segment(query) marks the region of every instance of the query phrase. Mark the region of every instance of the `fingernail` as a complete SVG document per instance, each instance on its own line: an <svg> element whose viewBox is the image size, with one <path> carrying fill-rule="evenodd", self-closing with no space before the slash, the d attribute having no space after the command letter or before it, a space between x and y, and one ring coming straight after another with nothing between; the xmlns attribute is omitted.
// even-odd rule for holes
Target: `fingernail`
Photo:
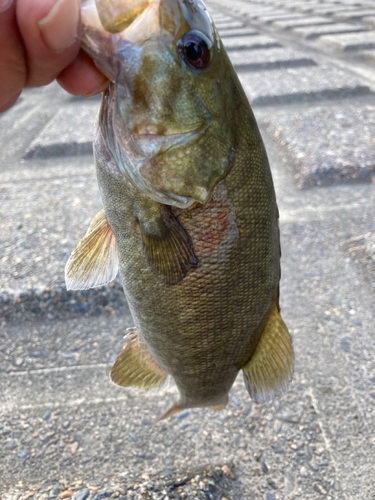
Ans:
<svg viewBox="0 0 375 500"><path fill-rule="evenodd" d="M4 12L10 8L13 2L13 0L0 0L0 13Z"/></svg>
<svg viewBox="0 0 375 500"><path fill-rule="evenodd" d="M38 24L45 42L50 48L52 50L56 52L61 52L69 48L77 40L78 34L78 26L80 15L80 7L77 0L58 0L47 16L40 20Z"/></svg>
<svg viewBox="0 0 375 500"><path fill-rule="evenodd" d="M93 97L99 94L105 90L108 87L109 83L109 82L106 78L106 81L98 88L93 92L92 93L83 95L82 97L88 98Z"/></svg>

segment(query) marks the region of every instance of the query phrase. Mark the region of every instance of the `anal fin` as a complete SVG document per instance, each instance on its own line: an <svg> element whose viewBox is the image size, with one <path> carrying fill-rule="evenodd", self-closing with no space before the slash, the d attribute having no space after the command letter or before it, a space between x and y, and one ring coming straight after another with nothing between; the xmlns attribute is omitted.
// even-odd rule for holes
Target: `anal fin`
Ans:
<svg viewBox="0 0 375 500"><path fill-rule="evenodd" d="M110 376L113 382L118 385L125 387L136 387L147 390L154 390L161 389L165 384L169 374L163 370L156 362L148 352L139 339L138 334L132 333L132 338L125 346L123 350L117 357L111 369Z"/></svg>
<svg viewBox="0 0 375 500"><path fill-rule="evenodd" d="M255 351L248 363L242 368L246 387L252 399L259 404L270 400L284 389L292 378L294 362L294 354L292 340L285 324L281 317L277 306L274 303L268 321L256 347Z"/></svg>
<svg viewBox="0 0 375 500"><path fill-rule="evenodd" d="M103 209L94 217L87 233L77 246L70 256L65 268L65 277L66 285L68 290L83 290L103 285L112 281L117 276L119 268L119 263L117 243L114 235L106 217Z"/></svg>

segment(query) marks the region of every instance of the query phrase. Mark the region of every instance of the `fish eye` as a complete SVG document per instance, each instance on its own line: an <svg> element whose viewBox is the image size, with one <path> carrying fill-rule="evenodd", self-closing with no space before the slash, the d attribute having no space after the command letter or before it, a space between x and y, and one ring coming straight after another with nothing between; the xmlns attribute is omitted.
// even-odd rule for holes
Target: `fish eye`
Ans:
<svg viewBox="0 0 375 500"><path fill-rule="evenodd" d="M182 37L177 44L178 52L182 60L195 69L203 69L207 67L210 61L210 49L212 44L208 38L200 32L193 29Z"/></svg>

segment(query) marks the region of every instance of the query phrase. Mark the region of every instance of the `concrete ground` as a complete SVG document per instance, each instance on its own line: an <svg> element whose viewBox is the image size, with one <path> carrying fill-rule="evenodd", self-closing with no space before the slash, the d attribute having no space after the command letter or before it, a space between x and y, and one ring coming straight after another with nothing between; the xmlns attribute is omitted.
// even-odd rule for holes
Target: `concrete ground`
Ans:
<svg viewBox="0 0 375 500"><path fill-rule="evenodd" d="M92 125L99 106L99 99L83 100L69 96L55 85L25 91L15 107L0 116L0 469L0 494L1 500L63 498L98 500L105 498L163 499L168 498L239 500L375 499L375 32L375 6L373 0L257 0L210 0L208 5L257 116L272 165L281 218L282 266L281 301L283 316L293 336L296 354L295 377L287 392L273 403L261 406L251 402L240 378L235 382L228 407L220 413L201 409L186 411L159 424L155 421L175 399L175 388L157 394L141 393L113 386L108 377L110 366L122 347L125 329L133 323L119 283L87 292L66 292L63 281L65 261L101 206L91 152Z"/></svg>

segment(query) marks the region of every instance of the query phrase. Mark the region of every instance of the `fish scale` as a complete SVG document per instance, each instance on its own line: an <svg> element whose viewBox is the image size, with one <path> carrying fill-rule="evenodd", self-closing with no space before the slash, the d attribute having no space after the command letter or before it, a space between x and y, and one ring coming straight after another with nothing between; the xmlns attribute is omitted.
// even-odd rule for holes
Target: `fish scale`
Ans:
<svg viewBox="0 0 375 500"><path fill-rule="evenodd" d="M271 173L263 143L251 108L208 13L201 1L162 0L150 3L141 15L152 21L152 16L173 20L157 34L151 33L149 39L129 46L128 37L137 38L133 24L119 35L103 34L95 22L99 42L106 45L103 54L108 54L114 36L124 39L124 49L120 55L116 80L104 94L94 142L97 175L105 213L96 221L67 264L67 284L72 288L91 287L93 274L97 285L100 275L111 276L119 270L124 289L135 324L135 330L111 370L112 380L120 385L156 389L162 387L168 377L173 377L181 397L165 416L189 407L212 407L219 410L227 404L229 391L239 371L243 370L246 385L252 398L261 403L287 385L293 371L293 351L291 339L279 312L280 249L277 207ZM111 272L96 258L99 252L95 242L104 240L111 251ZM109 64L84 37L84 46L102 69ZM157 103L165 102L175 110L172 114L160 110L158 123ZM126 73L128 59L134 61L135 50L138 60L138 68ZM140 82L145 96L142 102L142 92L133 100L131 92ZM205 58L198 70L193 67L202 52L207 51ZM185 123L192 124L198 119L196 131L186 131ZM138 123L146 124L147 135L139 134ZM171 71L171 78L159 75L161 71ZM162 47L165 52L153 54L154 47ZM176 81L183 82L176 92L173 87ZM168 61L167 66L159 65L164 56ZM178 99L178 107L173 107L174 98ZM107 3L103 0L100 9L104 9ZM115 0L117 12L121 2Z"/></svg>

